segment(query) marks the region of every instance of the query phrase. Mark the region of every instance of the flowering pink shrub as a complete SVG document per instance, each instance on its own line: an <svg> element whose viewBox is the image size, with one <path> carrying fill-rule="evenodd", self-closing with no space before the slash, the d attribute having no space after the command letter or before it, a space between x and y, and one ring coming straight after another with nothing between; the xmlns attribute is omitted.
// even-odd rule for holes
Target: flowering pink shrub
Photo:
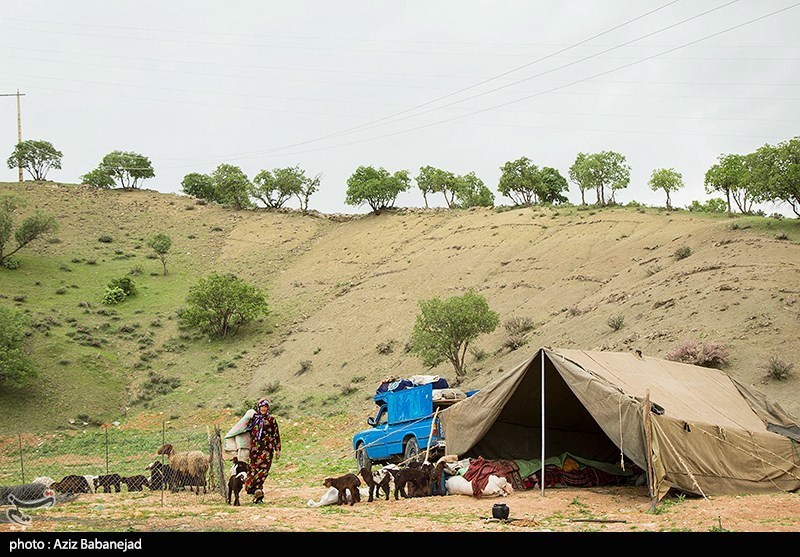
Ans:
<svg viewBox="0 0 800 557"><path fill-rule="evenodd" d="M703 342L698 339L687 339L683 343L673 350L667 353L665 357L668 360L675 361L712 368L721 368L729 363L729 352L727 347L723 343L716 341L711 341Z"/></svg>

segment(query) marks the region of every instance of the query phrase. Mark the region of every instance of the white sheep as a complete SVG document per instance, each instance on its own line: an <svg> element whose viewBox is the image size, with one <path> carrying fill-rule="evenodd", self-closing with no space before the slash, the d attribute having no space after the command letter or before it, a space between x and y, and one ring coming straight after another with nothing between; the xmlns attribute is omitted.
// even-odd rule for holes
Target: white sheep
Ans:
<svg viewBox="0 0 800 557"><path fill-rule="evenodd" d="M209 467L209 457L199 450L177 452L171 444L165 444L158 450L157 454L167 456L169 460L169 466L176 471L175 478L175 482L172 487L175 492L178 487L187 485L196 488L196 493L199 494L199 486L203 486L204 493L207 493L206 477Z"/></svg>
<svg viewBox="0 0 800 557"><path fill-rule="evenodd" d="M43 484L48 488L56 481L52 479L52 478L44 476L40 477L38 477L34 479L33 479L31 483L38 483Z"/></svg>

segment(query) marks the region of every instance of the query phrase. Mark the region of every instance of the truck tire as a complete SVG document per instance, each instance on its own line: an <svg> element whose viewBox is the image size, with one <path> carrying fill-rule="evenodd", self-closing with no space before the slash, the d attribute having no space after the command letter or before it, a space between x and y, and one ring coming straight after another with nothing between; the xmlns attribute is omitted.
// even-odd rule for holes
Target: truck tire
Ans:
<svg viewBox="0 0 800 557"><path fill-rule="evenodd" d="M410 437L405 443L403 456L404 460L407 464L412 461L418 461L419 449L418 443L415 437Z"/></svg>
<svg viewBox="0 0 800 557"><path fill-rule="evenodd" d="M355 453L356 462L359 470L363 468L370 470L372 465L371 460L367 454L365 444L362 442L358 442Z"/></svg>

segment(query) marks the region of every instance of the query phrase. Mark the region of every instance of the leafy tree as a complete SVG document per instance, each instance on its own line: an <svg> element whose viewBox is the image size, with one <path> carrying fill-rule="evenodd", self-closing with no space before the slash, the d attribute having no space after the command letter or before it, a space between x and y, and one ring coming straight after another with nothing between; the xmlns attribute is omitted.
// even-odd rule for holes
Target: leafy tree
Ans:
<svg viewBox="0 0 800 557"><path fill-rule="evenodd" d="M300 209L303 213L307 213L310 196L317 192L320 186L322 174L318 174L312 178L305 177L299 191L295 193L299 203Z"/></svg>
<svg viewBox="0 0 800 557"><path fill-rule="evenodd" d="M0 385L19 387L24 386L37 375L37 371L23 349L23 341L29 326L23 313L4 306L0 306Z"/></svg>
<svg viewBox="0 0 800 557"><path fill-rule="evenodd" d="M443 193L448 208L454 208L457 204L456 200L459 191L463 185L461 177L455 175L454 173L430 166L425 166L420 168L420 173L416 178L419 189L422 191L426 209L428 206L427 193Z"/></svg>
<svg viewBox="0 0 800 557"><path fill-rule="evenodd" d="M530 205L536 202L536 193L541 187L541 177L538 166L534 164L528 158L524 156L514 161L508 161L500 168L502 172L498 186L498 192L502 195L511 199L517 205Z"/></svg>
<svg viewBox="0 0 800 557"><path fill-rule="evenodd" d="M163 266L163 275L165 276L168 274L166 260L167 255L172 245L172 240L166 233L158 233L148 240L147 245L149 247L154 251L161 261Z"/></svg>
<svg viewBox="0 0 800 557"><path fill-rule="evenodd" d="M466 175L458 177L461 183L456 194L456 205L462 208L475 207L479 206L484 207L490 207L494 206L494 193L486 187L481 179L476 176L474 172L471 172Z"/></svg>
<svg viewBox="0 0 800 557"><path fill-rule="evenodd" d="M382 167L377 169L371 166L360 166L347 180L348 187L347 189L345 203L349 205L360 205L367 203L376 214L385 209L392 208L399 194L408 190L410 186L410 179L407 170L401 170L391 174Z"/></svg>
<svg viewBox="0 0 800 557"><path fill-rule="evenodd" d="M267 207L276 209L282 207L287 200L301 193L306 178L303 170L296 166L284 168L276 168L272 171L262 170L254 177L251 189L251 196L259 200Z"/></svg>
<svg viewBox="0 0 800 557"><path fill-rule="evenodd" d="M15 231L12 214L16 209L21 207L25 204L21 199L11 196L5 196L0 199L0 266L2 266L5 260L33 241L58 230L58 224L55 217L37 210L31 215L25 218ZM7 245L13 237L17 245L9 249Z"/></svg>
<svg viewBox="0 0 800 557"><path fill-rule="evenodd" d="M200 173L190 173L185 175L181 183L182 191L187 195L212 202L219 202L211 176Z"/></svg>
<svg viewBox="0 0 800 557"><path fill-rule="evenodd" d="M666 210L672 210L670 195L670 191L676 191L684 186L682 175L673 169L662 169L654 169L648 184L653 191L664 190L666 194Z"/></svg>
<svg viewBox="0 0 800 557"><path fill-rule="evenodd" d="M426 210L429 207L427 195L431 193L435 193L439 191L438 188L437 174L440 170L430 166L420 167L420 172L415 178L417 185L423 196L425 206Z"/></svg>
<svg viewBox="0 0 800 557"><path fill-rule="evenodd" d="M604 206L607 204L605 194L606 188L610 189L611 193L609 203L614 203L614 195L616 190L626 188L630 180L630 167L626 162L625 156L613 151L604 151L588 155L586 162L590 176L590 180L596 191L598 205Z"/></svg>
<svg viewBox="0 0 800 557"><path fill-rule="evenodd" d="M558 170L552 167L543 167L540 172L541 184L539 190L536 192L539 202L556 204L565 203L569 200L561 192L568 192L568 185L567 181Z"/></svg>
<svg viewBox="0 0 800 557"><path fill-rule="evenodd" d="M728 207L728 213L732 215L732 199L741 213L749 214L752 208L753 198L749 190L750 178L750 163L746 156L737 154L727 154L718 156L718 163L710 167L705 176L705 189L706 193L720 192L725 194Z"/></svg>
<svg viewBox="0 0 800 557"><path fill-rule="evenodd" d="M80 180L85 184L97 189L108 189L113 188L115 182L112 176L107 173L104 169L98 167L80 177Z"/></svg>
<svg viewBox="0 0 800 557"><path fill-rule="evenodd" d="M581 204L586 206L585 196L585 192L594 187L588 161L589 155L583 153L578 153L574 162L569 171L569 180L578 186L581 196Z"/></svg>
<svg viewBox="0 0 800 557"><path fill-rule="evenodd" d="M52 169L61 169L61 161L63 154L59 151L49 142L41 140L26 140L17 144L12 154L9 158L7 162L9 168L25 168L34 180L46 180L47 173Z"/></svg>
<svg viewBox="0 0 800 557"><path fill-rule="evenodd" d="M81 178L84 182L95 187L108 188L108 179L102 176L104 174L111 179L112 183L118 183L122 189L138 189L140 181L155 176L150 160L146 156L133 152L116 150L104 156L99 166Z"/></svg>
<svg viewBox="0 0 800 557"><path fill-rule="evenodd" d="M489 309L485 297L470 290L462 296L456 296L443 300L436 298L418 302L422 313L417 316L411 338L411 351L420 357L426 366L433 367L446 360L452 362L456 375L456 386L467 374L465 359L469 343L483 333L489 333L495 330L500 321L497 313Z"/></svg>
<svg viewBox="0 0 800 557"><path fill-rule="evenodd" d="M760 190L754 193L762 200L778 200L788 203L792 208L795 214L800 218L800 135L787 141L780 142L776 145L765 145L757 150L753 155L754 169L756 176L754 182L760 185Z"/></svg>
<svg viewBox="0 0 800 557"><path fill-rule="evenodd" d="M223 338L237 333L240 327L263 315L268 313L266 298L262 292L232 274L213 273L209 276L199 280L197 284L191 287L187 299L189 307L182 311L180 316L182 321L189 326L199 328L211 336Z"/></svg>
<svg viewBox="0 0 800 557"><path fill-rule="evenodd" d="M219 203L231 205L234 209L239 210L252 206L249 196L252 189L252 185L244 172L238 166L222 163L212 172L211 176L217 199Z"/></svg>

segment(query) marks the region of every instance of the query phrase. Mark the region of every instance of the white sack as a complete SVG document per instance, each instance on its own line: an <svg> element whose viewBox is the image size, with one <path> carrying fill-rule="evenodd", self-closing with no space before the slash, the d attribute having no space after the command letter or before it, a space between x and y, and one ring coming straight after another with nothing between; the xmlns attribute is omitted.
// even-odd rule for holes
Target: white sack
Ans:
<svg viewBox="0 0 800 557"><path fill-rule="evenodd" d="M312 507L317 507L337 504L338 500L338 489L334 487L330 487L317 503L313 499L308 499L307 506ZM368 498L369 494L368 488L359 488L359 493L362 499ZM347 503L349 503L351 499L351 495L348 489L346 496Z"/></svg>
<svg viewBox="0 0 800 557"><path fill-rule="evenodd" d="M513 489L506 478L493 475L489 475L487 485L481 493L481 497L488 497L505 496L513 493ZM446 481L447 494L456 494L473 496L473 489L472 482L459 475L450 476Z"/></svg>

